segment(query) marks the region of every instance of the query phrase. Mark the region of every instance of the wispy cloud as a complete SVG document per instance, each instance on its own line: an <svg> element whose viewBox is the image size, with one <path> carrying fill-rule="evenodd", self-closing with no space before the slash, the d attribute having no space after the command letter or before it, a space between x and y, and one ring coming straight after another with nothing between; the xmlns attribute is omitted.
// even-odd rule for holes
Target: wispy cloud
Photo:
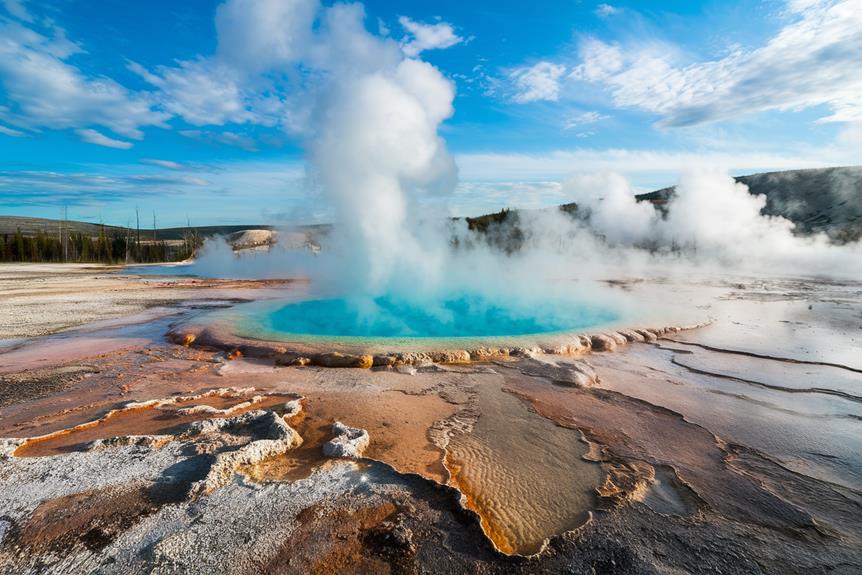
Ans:
<svg viewBox="0 0 862 575"><path fill-rule="evenodd" d="M131 183L147 186L180 185L187 185L200 187L209 185L209 181L203 178L191 176L171 176L146 174L144 175L137 175L127 176L124 180Z"/></svg>
<svg viewBox="0 0 862 575"><path fill-rule="evenodd" d="M64 30L48 20L33 18L21 0L2 0L5 9L15 20L0 16L0 80L6 101L0 108L0 119L11 126L8 130L73 129L87 142L122 149L130 144L90 130L106 129L126 138L142 139L145 126L169 127L167 121L177 116L193 126L220 126L230 123L248 123L265 126L275 126L296 116L288 92L274 78L284 74L300 54L310 50L308 39L319 8L317 0L288 0L273 2L231 0L218 7L216 19L218 46L214 54L176 62L174 66L156 66L150 69L131 61L127 67L155 89L131 90L104 74L91 74L76 65L80 62L71 57L85 52L80 45L67 39ZM228 132L219 140L248 149L254 146L234 132ZM280 73L264 78L264 74L277 69Z"/></svg>
<svg viewBox="0 0 862 575"><path fill-rule="evenodd" d="M181 130L178 134L191 139L201 141L206 143L227 145L237 147L247 151L257 151L257 145L254 139L246 135L230 131L186 130Z"/></svg>
<svg viewBox="0 0 862 575"><path fill-rule="evenodd" d="M401 16L398 21L408 34L402 42L402 49L407 56L414 57L427 50L448 48L460 43L465 40L456 34L451 24L444 22L440 22L433 24L427 24L415 21L405 16Z"/></svg>
<svg viewBox="0 0 862 575"><path fill-rule="evenodd" d="M606 3L602 3L597 6L594 13L601 18L605 18L620 12L620 9L612 5Z"/></svg>
<svg viewBox="0 0 862 575"><path fill-rule="evenodd" d="M157 166L163 168L173 170L180 170L185 167L181 164L172 160L154 159L147 158L140 160L141 163L146 164Z"/></svg>
<svg viewBox="0 0 862 575"><path fill-rule="evenodd" d="M266 111L264 105L266 98L243 87L241 75L234 69L205 58L191 61L181 61L174 67L160 66L152 73L136 62L129 63L129 69L142 77L145 81L159 89L157 98L164 109L195 126L220 125L227 123L252 123L274 125L277 119Z"/></svg>
<svg viewBox="0 0 862 575"><path fill-rule="evenodd" d="M276 1L244 0L228 0L220 5L216 12L217 49L211 59L229 67L252 74L274 69L281 69L297 62L311 48L313 23L317 19L320 6L318 0L280 0Z"/></svg>
<svg viewBox="0 0 862 575"><path fill-rule="evenodd" d="M552 181L533 181L529 182L519 181L510 182L504 181L492 182L464 182L458 185L450 201L449 208L453 216L475 216L495 212L505 208L534 209L565 203L567 199L563 193L561 183Z"/></svg>
<svg viewBox="0 0 862 575"><path fill-rule="evenodd" d="M206 186L206 182L200 179L196 181L187 177L168 178L143 174L126 176L120 175L107 175L96 173L33 171L0 171L0 195L4 198L3 203L10 208L23 207L54 207L63 205L82 206L121 204L156 196L171 196L190 187Z"/></svg>
<svg viewBox="0 0 862 575"><path fill-rule="evenodd" d="M196 127L213 127L231 124L244 124L274 128L289 134L307 136L310 131L311 111L315 106L315 92L329 71L342 65L348 54L362 53L367 60L397 62L400 57L399 49L411 57L419 57L423 51L446 48L466 41L447 22L423 23L404 16L398 19L406 34L399 44L388 42L371 45L364 21L364 10L361 4L345 4L323 9L317 0L283 0L279 1L229 0L219 6L216 16L216 48L214 52L166 65L146 67L138 62L130 62L127 67L155 89L150 96L160 109ZM210 130L184 130L181 135L207 142L227 144L250 150L256 149L255 141L236 131Z"/></svg>
<svg viewBox="0 0 862 575"><path fill-rule="evenodd" d="M100 146L118 149L129 149L133 147L132 143L111 138L94 129L80 129L75 131L82 141Z"/></svg>
<svg viewBox="0 0 862 575"><path fill-rule="evenodd" d="M846 163L848 157L837 150L824 150L815 155L807 151L783 154L753 153L742 150L736 153L723 151L701 150L681 151L673 150L597 149L582 148L571 150L559 150L533 154L507 153L478 153L457 155L459 173L464 181L526 181L557 180L577 172L615 171L629 175L646 174L678 174L686 170L701 167L751 171L816 167Z"/></svg>
<svg viewBox="0 0 862 575"><path fill-rule="evenodd" d="M191 211L199 221L223 221L225 217L258 221L262 206L279 206L283 211L293 207L301 214L308 192L303 167L294 160L282 159L265 162L240 162L211 166L201 165L169 172L133 165L112 166L108 174L104 165L95 165L84 171L10 170L0 171L0 197L7 214L54 214L57 207L65 205L81 208L81 213L103 214L106 223L124 224L134 205L158 211L160 225L184 225L186 211ZM225 213L225 206L230 206L229 215Z"/></svg>
<svg viewBox="0 0 862 575"><path fill-rule="evenodd" d="M67 39L62 29L52 25L46 25L46 33L41 33L15 22L0 20L0 77L8 105L0 109L0 118L17 128L36 130L42 128L59 129L101 126L126 137L138 139L142 137L141 126L162 125L169 115L155 110L147 96L131 92L118 83L104 76L89 76L67 61L72 56L81 52L81 47Z"/></svg>
<svg viewBox="0 0 862 575"><path fill-rule="evenodd" d="M607 115L594 111L587 111L567 117L564 121L563 126L564 129L569 130L575 129L587 125L596 123L609 118Z"/></svg>
<svg viewBox="0 0 862 575"><path fill-rule="evenodd" d="M525 103L537 101L555 101L559 99L560 87L560 80L566 70L566 66L546 61L541 61L531 66L517 68L511 71L509 75L514 84L515 91L514 100L520 103Z"/></svg>
<svg viewBox="0 0 862 575"><path fill-rule="evenodd" d="M22 137L26 135L22 132L2 125L0 125L0 134L3 134L7 136L16 137Z"/></svg>
<svg viewBox="0 0 862 575"><path fill-rule="evenodd" d="M22 189L26 187L36 187L49 188L58 191L70 191L77 190L83 192L96 189L115 190L119 193L137 191L144 189L148 191L158 191L159 186L174 185L183 185L206 186L209 182L202 178L183 175L172 176L161 174L136 174L126 175L116 174L108 175L92 172L67 172L23 170L21 171L0 171L0 185L7 188L12 186Z"/></svg>
<svg viewBox="0 0 862 575"><path fill-rule="evenodd" d="M13 17L26 22L33 22L34 18L26 8L24 1L20 0L3 0L2 4L7 12Z"/></svg>
<svg viewBox="0 0 862 575"><path fill-rule="evenodd" d="M589 38L582 42L580 51L581 61L569 75L573 80L599 84L608 90L615 106L646 110L660 115L662 125L683 126L718 120L737 118L743 115L771 110L796 110L821 106L832 109L821 121L852 121L862 119L862 21L862 12L858 0L807 0L787 2L787 15L793 19L763 46L752 50L737 49L723 58L690 63L680 62L673 52L654 45L620 45Z"/></svg>

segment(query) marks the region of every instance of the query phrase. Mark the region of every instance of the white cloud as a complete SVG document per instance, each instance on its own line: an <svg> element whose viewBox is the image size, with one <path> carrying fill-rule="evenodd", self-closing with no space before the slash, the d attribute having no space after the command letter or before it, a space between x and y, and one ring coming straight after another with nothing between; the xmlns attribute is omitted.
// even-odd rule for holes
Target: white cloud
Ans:
<svg viewBox="0 0 862 575"><path fill-rule="evenodd" d="M595 82L606 80L614 75L624 67L624 56L620 46L607 44L595 38L586 38L582 43L580 50L582 62L570 72L570 77L576 80Z"/></svg>
<svg viewBox="0 0 862 575"><path fill-rule="evenodd" d="M136 63L130 63L128 67L158 89L156 97L162 108L195 126L214 126L243 123L282 128L285 132L306 137L313 131L311 113L315 100L312 94L326 79L321 71L329 72L350 65L354 74L361 67L381 66L386 62L396 63L401 56L396 41L368 41L373 37L364 28L364 9L360 4L338 5L324 10L316 0L228 0L217 10L216 23L218 45L214 54L150 70ZM257 146L250 138L234 132L215 133L192 130L183 134L189 137L233 145L250 150Z"/></svg>
<svg viewBox="0 0 862 575"><path fill-rule="evenodd" d="M571 174L581 172L614 171L629 175L645 176L639 181L648 182L665 175L676 175L687 169L717 167L731 171L744 171L749 172L788 169L809 168L848 164L854 151L841 150L837 147L831 147L814 154L807 150L784 154L757 153L744 150L729 152L709 150L669 151L626 149L589 149L559 150L533 154L505 153L483 153L461 154L456 157L461 181L519 181L560 180Z"/></svg>
<svg viewBox="0 0 862 575"><path fill-rule="evenodd" d="M13 17L26 22L33 22L34 19L25 6L25 2L22 0L3 0L3 4L7 12Z"/></svg>
<svg viewBox="0 0 862 575"><path fill-rule="evenodd" d="M71 200L73 204L83 200L115 201L141 193L166 193L170 187L191 187L198 188L208 186L209 182L197 176L180 175L126 174L112 174L88 172L18 171L0 171L0 190L6 188L16 190L20 199L38 204L44 201L54 206L60 198Z"/></svg>
<svg viewBox="0 0 862 575"><path fill-rule="evenodd" d="M66 39L64 31L46 20L40 24L47 32L42 33L7 19L0 20L0 79L10 105L0 108L0 118L13 127L29 130L104 127L129 138L143 138L142 127L151 125L165 127L168 119L177 115L194 126L246 123L274 126L285 116L285 103L276 95L285 93L259 74L278 68L281 74L300 58L310 57L312 29L320 7L317 0L230 0L219 7L216 17L218 45L215 56L178 62L176 66L160 66L151 71L131 62L129 68L159 90L152 92L134 92L105 76L90 76L68 62L70 55L83 52L80 46ZM229 132L217 139L248 149L255 148L247 137ZM30 20L20 1L5 0L6 9L22 20ZM105 141L85 131L90 141Z"/></svg>
<svg viewBox="0 0 862 575"><path fill-rule="evenodd" d="M159 89L159 99L163 107L170 113L181 117L188 123L196 126L211 125L221 125L227 123L243 123L252 121L263 124L275 124L274 118L267 118L253 110L259 99L256 93L249 93L241 87L241 81L234 69L221 65L213 60L199 59L190 61L179 61L176 67L159 66L155 72L150 72L136 63L129 63L129 69L138 74L146 81Z"/></svg>
<svg viewBox="0 0 862 575"><path fill-rule="evenodd" d="M83 166L73 172L21 171L0 171L0 193L5 194L4 209L11 215L30 215L54 212L56 205L70 205L70 218L98 222L102 217L107 224L125 225L134 219L134 206L139 205L143 213L157 212L159 226L186 226L186 213L191 215L193 225L218 222L231 223L262 222L261 206L269 206L272 210L287 211L295 210L295 219L307 223L309 216L319 206L308 202L304 167L294 158L281 158L265 161L244 161L221 163L217 166L201 164L184 171L170 172L146 168L139 165ZM269 217L264 222L282 223Z"/></svg>
<svg viewBox="0 0 862 575"><path fill-rule="evenodd" d="M254 139L246 135L230 131L187 130L182 130L178 133L184 137L212 144L222 144L237 147L247 151L257 151L257 145Z"/></svg>
<svg viewBox="0 0 862 575"><path fill-rule="evenodd" d="M389 36L390 32L391 32L389 28L386 24L384 20L379 17L377 19L378 30L378 34L384 37Z"/></svg>
<svg viewBox="0 0 862 575"><path fill-rule="evenodd" d="M797 110L819 106L828 107L832 112L821 121L852 121L862 119L862 8L859 0L807 0L788 2L787 12L793 19L763 46L752 50L737 50L720 59L690 63L682 62L673 51L652 45L623 47L593 39L586 40L580 48L581 62L571 73L572 79L598 83L608 90L617 106L643 109L661 115L663 124L670 126L685 126L770 110Z"/></svg>
<svg viewBox="0 0 862 575"><path fill-rule="evenodd" d="M256 73L295 62L305 56L311 44L312 26L320 8L319 0L229 0L218 7L216 15L216 27L218 38L217 58L221 62L240 70Z"/></svg>
<svg viewBox="0 0 862 575"><path fill-rule="evenodd" d="M75 131L78 134L82 141L100 146L118 149L130 149L133 145L132 143L111 138L94 129L79 129Z"/></svg>
<svg viewBox="0 0 862 575"><path fill-rule="evenodd" d="M0 126L0 134L2 134L13 137L22 137L25 135L23 132L1 125Z"/></svg>
<svg viewBox="0 0 862 575"><path fill-rule="evenodd" d="M494 182L462 182L458 184L449 204L450 213L455 216L476 216L499 211L503 208L535 209L562 204L568 201L559 182L549 181L519 182L496 181Z"/></svg>
<svg viewBox="0 0 862 575"><path fill-rule="evenodd" d="M179 170L184 169L183 165L177 162L169 160L157 159L152 159L148 158L140 160L140 162L146 164L153 165L167 169L175 170Z"/></svg>
<svg viewBox="0 0 862 575"><path fill-rule="evenodd" d="M2 133L37 131L44 128L80 130L85 141L117 147L131 144L114 139L106 130L128 138L141 139L144 126L170 127L165 122L176 117L195 127L247 124L280 128L290 134L311 138L320 119L312 116L319 107L316 94L335 74L393 69L406 55L416 57L425 50L444 48L464 41L447 22L424 24L404 17L399 20L408 35L401 42L373 35L366 30L362 4L339 4L324 8L318 0L225 0L215 12L216 47L213 53L158 66L129 62L127 67L153 88L136 92L105 76L92 75L72 64L71 55L84 53L83 47L66 39L64 31L46 20L28 26L0 16L0 83L7 105L0 107L0 121L8 125ZM208 142L233 145L248 150L257 149L254 139L238 131L182 130L184 136ZM14 0L0 0L21 19L28 17L22 3Z"/></svg>
<svg viewBox="0 0 862 575"><path fill-rule="evenodd" d="M739 175L761 172L858 164L858 143L862 142L862 124L848 126L833 143L816 149L802 148L781 153L758 152L739 146L730 146L724 149L704 148L693 150L605 149L580 148L531 154L509 153L469 153L456 155L461 180L452 199L452 213L474 215L495 211L505 206L531 208L564 203L571 200L570 191L554 182L566 182L579 175L612 172L623 174L633 182L635 192L651 191L673 184L684 174L693 170L716 170Z"/></svg>
<svg viewBox="0 0 862 575"><path fill-rule="evenodd" d="M134 94L116 82L106 77L88 77L81 70L65 61L70 55L81 51L79 47L67 40L61 30L53 28L53 39L15 23L6 22L0 26L0 80L5 90L8 107L0 109L0 118L16 127L32 130L43 128L62 129L93 125L98 125L130 138L141 138L143 134L140 127L151 125L162 125L169 115L154 110L146 95Z"/></svg>
<svg viewBox="0 0 862 575"><path fill-rule="evenodd" d="M594 12L599 17L603 18L619 13L620 9L616 7L609 4L604 3L598 5Z"/></svg>
<svg viewBox="0 0 862 575"><path fill-rule="evenodd" d="M456 34L451 24L444 22L439 22L435 24L426 24L415 21L403 15L399 20L400 25L408 32L408 37L402 41L402 48L405 54L410 57L415 57L424 51L434 49L444 49L463 42L463 39Z"/></svg>
<svg viewBox="0 0 862 575"><path fill-rule="evenodd" d="M194 176L169 176L145 174L143 175L135 175L127 177L128 181L138 183L145 185L186 185L198 187L204 187L210 184L209 180Z"/></svg>
<svg viewBox="0 0 862 575"><path fill-rule="evenodd" d="M152 71L135 62L129 62L129 68L158 90L156 97L163 108L194 126L252 123L273 127L281 122L293 123L299 111L290 109L288 82L284 76L293 73L293 69L300 60L324 58L314 41L313 30L320 8L318 0L229 0L218 7L216 15L217 49L214 54L177 62L172 66L158 66ZM226 132L225 140L232 139L242 147L250 149L254 146Z"/></svg>
<svg viewBox="0 0 862 575"><path fill-rule="evenodd" d="M595 111L588 111L566 118L563 125L564 129L568 130L595 123L609 118L610 117Z"/></svg>
<svg viewBox="0 0 862 575"><path fill-rule="evenodd" d="M862 122L855 122L847 125L839 134L837 138L837 144L849 150L862 150Z"/></svg>
<svg viewBox="0 0 862 575"><path fill-rule="evenodd" d="M514 97L515 102L524 103L536 101L555 101L559 99L560 85L560 80L566 70L564 65L556 64L546 61L541 61L529 67L520 67L510 72L509 76L513 81L517 92Z"/></svg>

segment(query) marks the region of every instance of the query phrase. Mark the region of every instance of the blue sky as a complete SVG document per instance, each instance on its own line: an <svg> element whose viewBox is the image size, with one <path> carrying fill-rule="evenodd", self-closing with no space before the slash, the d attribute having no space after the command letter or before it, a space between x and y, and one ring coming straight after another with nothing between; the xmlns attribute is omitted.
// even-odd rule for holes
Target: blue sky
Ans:
<svg viewBox="0 0 862 575"><path fill-rule="evenodd" d="M364 3L366 31L399 44L406 57L420 58L438 68L455 86L454 114L439 129L459 168L459 182L447 203L453 215L474 214L506 207L534 207L565 202L559 182L574 173L609 170L624 173L638 191L672 184L682 171L700 166L719 166L735 174L775 169L859 163L862 127L862 0L792 0L595 2L571 0L527 2L389 2L371 0ZM0 214L56 217L64 205L72 218L125 225L137 206L147 214L156 211L161 225L240 223L326 220L331 215L304 161L303 146L309 135L302 114L315 77L305 73L311 62L295 56L297 43L312 42L328 4L307 0L261 0L255 4L261 20L234 17L248 11L249 0L170 2L0 0Z"/></svg>

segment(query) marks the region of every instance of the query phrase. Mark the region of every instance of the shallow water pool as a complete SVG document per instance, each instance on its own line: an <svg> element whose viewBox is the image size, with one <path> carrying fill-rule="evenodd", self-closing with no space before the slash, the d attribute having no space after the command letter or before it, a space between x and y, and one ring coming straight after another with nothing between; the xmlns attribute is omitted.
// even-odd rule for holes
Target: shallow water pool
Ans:
<svg viewBox="0 0 862 575"><path fill-rule="evenodd" d="M318 299L249 308L239 315L239 330L248 335L374 338L474 338L519 336L571 331L608 323L617 319L617 314L609 309L572 302L549 301L509 306L474 296L460 296L433 302L420 304L386 296L366 300L330 299Z"/></svg>

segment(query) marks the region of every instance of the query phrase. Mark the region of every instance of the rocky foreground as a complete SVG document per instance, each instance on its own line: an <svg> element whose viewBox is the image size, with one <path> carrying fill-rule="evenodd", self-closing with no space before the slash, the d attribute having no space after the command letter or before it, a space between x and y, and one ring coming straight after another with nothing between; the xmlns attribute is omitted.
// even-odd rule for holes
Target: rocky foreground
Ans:
<svg viewBox="0 0 862 575"><path fill-rule="evenodd" d="M857 285L745 279L659 287L704 308L716 323L693 331L662 333L656 341L632 341L614 352L582 350L562 355L540 350L449 365L427 361L362 369L293 365L169 343L161 336L215 295L202 288L197 306L185 299L174 315L140 318L144 327L131 338L123 325L106 324L8 346L0 355L0 573L857 573L862 571L862 393L862 366L852 351L862 332L862 287ZM96 349L92 341L124 340L126 345Z"/></svg>

